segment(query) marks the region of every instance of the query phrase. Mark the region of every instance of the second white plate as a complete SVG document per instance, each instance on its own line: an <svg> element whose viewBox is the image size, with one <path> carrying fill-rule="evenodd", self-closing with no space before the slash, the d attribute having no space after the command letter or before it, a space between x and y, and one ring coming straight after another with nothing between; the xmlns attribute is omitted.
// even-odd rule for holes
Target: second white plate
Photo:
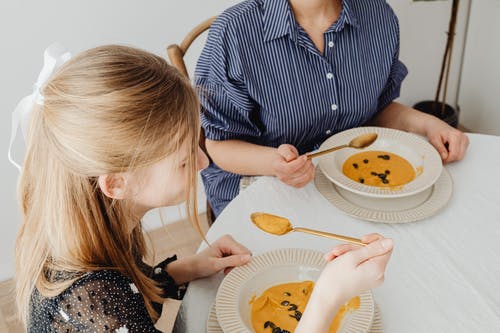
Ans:
<svg viewBox="0 0 500 333"><path fill-rule="evenodd" d="M441 175L432 187L427 199L416 206L409 209L397 210L380 210L363 207L350 201L342 195L336 186L322 173L320 169L316 169L315 182L316 187L321 194L332 204L347 214L360 219L374 222L393 223L402 223L418 221L434 215L448 203L452 195L453 189L453 182L449 173L443 168ZM404 200L412 200L411 197Z"/></svg>

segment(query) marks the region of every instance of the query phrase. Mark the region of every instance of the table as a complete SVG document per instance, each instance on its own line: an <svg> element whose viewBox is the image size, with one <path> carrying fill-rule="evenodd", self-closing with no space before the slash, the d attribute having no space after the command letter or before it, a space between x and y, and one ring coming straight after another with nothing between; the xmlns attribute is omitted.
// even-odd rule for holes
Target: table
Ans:
<svg viewBox="0 0 500 333"><path fill-rule="evenodd" d="M454 181L454 193L448 205L436 215L423 221L403 224L386 224L361 221L346 215L323 198L312 183L301 189L294 189L271 177L263 177L251 185L234 199L220 215L208 232L207 239L212 242L222 235L228 233L251 250L254 255L278 248L308 248L325 252L337 243L331 240L300 233L292 233L281 237L265 234L250 223L249 216L252 212L263 211L289 217L294 225L308 227L358 237L373 231L395 239L395 249L387 270L384 284L372 292L380 308L386 333L433 332L500 332L500 182L497 176L500 170L500 137L469 133L470 147L464 160L446 166ZM219 274L212 277L191 282L180 309L175 326L175 332L205 332L206 319L223 276ZM206 247L202 243L200 250Z"/></svg>

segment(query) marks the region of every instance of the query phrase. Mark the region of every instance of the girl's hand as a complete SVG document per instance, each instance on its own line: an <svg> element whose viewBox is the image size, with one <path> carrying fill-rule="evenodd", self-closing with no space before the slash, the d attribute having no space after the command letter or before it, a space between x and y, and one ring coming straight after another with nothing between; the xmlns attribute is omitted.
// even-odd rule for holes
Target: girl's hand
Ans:
<svg viewBox="0 0 500 333"><path fill-rule="evenodd" d="M435 120L426 122L426 135L429 141L436 149L439 153L444 163L447 163L463 159L469 143L469 139L464 133L452 127L436 118Z"/></svg>
<svg viewBox="0 0 500 333"><path fill-rule="evenodd" d="M383 282L385 270L393 250L393 241L376 234L363 236L362 241L369 244L363 247L347 244L337 246L324 256L329 262L316 283L305 311L297 328L296 332L326 332L333 318L339 307L353 297L357 296L366 290L374 288Z"/></svg>
<svg viewBox="0 0 500 333"><path fill-rule="evenodd" d="M309 183L314 177L315 169L313 163L304 155L300 156L296 148L292 145L286 144L281 144L276 151L276 157L272 163L272 167L277 178L286 184L297 188L302 187Z"/></svg>
<svg viewBox="0 0 500 333"><path fill-rule="evenodd" d="M226 274L234 267L248 263L251 258L251 253L247 248L237 242L230 235L225 235L220 238L203 251L193 256L181 258L168 264L166 267L167 272L175 281L178 285L200 278L210 276L222 270Z"/></svg>
<svg viewBox="0 0 500 333"><path fill-rule="evenodd" d="M195 265L197 268L197 273L196 271L197 278L207 277L223 270L226 275L232 268L246 264L251 260L251 252L244 246L236 241L229 235L224 235L216 241L209 247L195 256Z"/></svg>

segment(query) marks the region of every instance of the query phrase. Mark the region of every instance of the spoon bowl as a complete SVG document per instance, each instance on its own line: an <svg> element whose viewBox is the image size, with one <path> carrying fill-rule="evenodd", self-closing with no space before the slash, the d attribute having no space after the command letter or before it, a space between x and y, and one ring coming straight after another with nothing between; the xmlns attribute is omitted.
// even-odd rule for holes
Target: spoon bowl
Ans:
<svg viewBox="0 0 500 333"><path fill-rule="evenodd" d="M353 243L353 244L365 246L366 244L359 239L341 235L330 233L312 229L299 227L293 227L291 223L287 218L271 214L260 212L256 212L251 214L250 218L253 223L260 229L268 233L281 236L293 231L298 232L302 232L324 237L330 238L345 242Z"/></svg>
<svg viewBox="0 0 500 333"><path fill-rule="evenodd" d="M307 154L307 158L310 159L344 148L348 148L362 149L367 147L371 145L378 137L377 133L367 133L358 136L354 138L347 144L334 147L327 149L314 153Z"/></svg>
<svg viewBox="0 0 500 333"><path fill-rule="evenodd" d="M377 133L367 133L358 136L353 139L348 143L349 147L354 148L361 149L369 146L370 145L377 139L378 135Z"/></svg>

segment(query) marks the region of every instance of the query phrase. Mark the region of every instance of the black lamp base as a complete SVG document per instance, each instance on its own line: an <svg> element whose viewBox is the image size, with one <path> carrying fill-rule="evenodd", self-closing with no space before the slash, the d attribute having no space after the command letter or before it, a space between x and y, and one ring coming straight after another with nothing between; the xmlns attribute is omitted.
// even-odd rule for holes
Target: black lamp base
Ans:
<svg viewBox="0 0 500 333"><path fill-rule="evenodd" d="M454 128L458 128L459 118L459 107L456 111L451 105L445 104L444 113L441 112L442 108L442 103L437 102L433 101L422 101L414 105L413 108L428 114L430 114L442 120Z"/></svg>

